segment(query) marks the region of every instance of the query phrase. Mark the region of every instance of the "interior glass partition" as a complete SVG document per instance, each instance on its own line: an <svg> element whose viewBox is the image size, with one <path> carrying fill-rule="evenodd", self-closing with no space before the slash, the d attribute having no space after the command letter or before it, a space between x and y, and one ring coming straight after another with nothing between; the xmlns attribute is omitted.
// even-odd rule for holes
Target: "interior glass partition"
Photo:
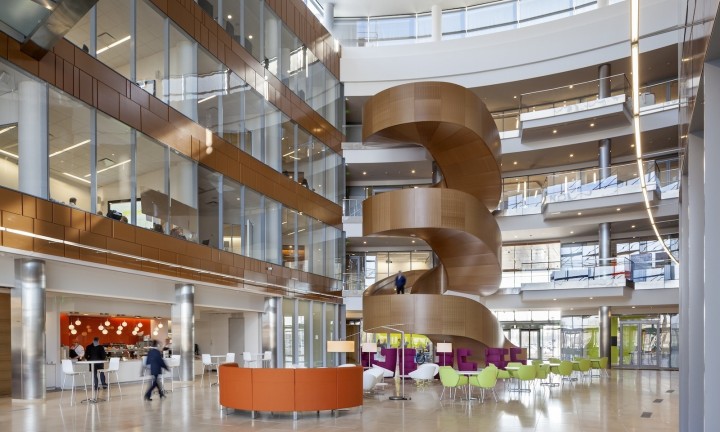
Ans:
<svg viewBox="0 0 720 432"><path fill-rule="evenodd" d="M301 367L313 367L310 363L310 350L312 343L310 329L311 318L310 313L310 301L306 300L298 300L297 335L298 357L297 364Z"/></svg>
<svg viewBox="0 0 720 432"><path fill-rule="evenodd" d="M243 247L243 235L242 200L242 184L223 176L222 194L223 228L222 246L223 250L239 254L244 254Z"/></svg>
<svg viewBox="0 0 720 432"><path fill-rule="evenodd" d="M132 45L131 23L134 18L131 13L130 2L124 1L107 1L99 1L96 5L96 24L97 28L96 45L96 56L100 61L109 66L127 78L132 80L134 71L131 70L131 51Z"/></svg>
<svg viewBox="0 0 720 432"><path fill-rule="evenodd" d="M132 144L134 137L131 133L131 128L124 124L98 111L97 116L97 147L96 154L97 210L107 215L110 210L114 210L120 213L123 221L128 222L134 217L131 212L133 196L132 185L132 162L134 158ZM84 178L90 178L89 172Z"/></svg>
<svg viewBox="0 0 720 432"><path fill-rule="evenodd" d="M283 298L282 303L283 331L283 355L284 353L283 364L285 368L296 367L295 354L295 309L296 299Z"/></svg>
<svg viewBox="0 0 720 432"><path fill-rule="evenodd" d="M139 226L163 233L169 233L168 227L170 202L168 192L168 172L169 150L166 146L155 141L138 131L137 136L136 177L137 217L135 223Z"/></svg>
<svg viewBox="0 0 720 432"><path fill-rule="evenodd" d="M313 363L312 367L320 367L324 366L324 362L323 355L325 352L326 347L321 343L316 342L326 340L323 330L324 326L323 303L314 301L312 303L312 319Z"/></svg>

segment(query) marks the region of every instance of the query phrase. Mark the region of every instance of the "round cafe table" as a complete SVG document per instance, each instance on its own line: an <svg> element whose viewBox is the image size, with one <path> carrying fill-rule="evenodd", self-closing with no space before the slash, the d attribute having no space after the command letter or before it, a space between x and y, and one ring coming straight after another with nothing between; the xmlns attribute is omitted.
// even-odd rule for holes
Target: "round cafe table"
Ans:
<svg viewBox="0 0 720 432"><path fill-rule="evenodd" d="M96 403L100 401L104 401L106 399L101 399L97 397L98 391L99 389L96 388L95 382L97 379L96 372L94 369L94 365L99 364L103 364L107 363L107 360L85 360L83 361L79 361L74 364L79 365L90 365L92 373L92 391L91 393L92 397L81 401L81 403L85 402L90 403ZM99 374L100 370L97 371Z"/></svg>

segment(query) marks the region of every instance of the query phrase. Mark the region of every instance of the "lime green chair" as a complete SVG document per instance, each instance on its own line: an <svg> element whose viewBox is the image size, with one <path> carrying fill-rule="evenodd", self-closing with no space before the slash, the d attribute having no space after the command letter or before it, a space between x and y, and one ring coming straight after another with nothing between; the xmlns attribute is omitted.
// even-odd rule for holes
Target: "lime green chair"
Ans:
<svg viewBox="0 0 720 432"><path fill-rule="evenodd" d="M556 358L550 358L548 359L549 363L559 364L561 361L560 359Z"/></svg>
<svg viewBox="0 0 720 432"><path fill-rule="evenodd" d="M441 366L439 372L440 380L443 386L443 391L441 395L440 399L442 399L446 388L450 388L451 393L451 397L454 398L452 391L458 389L456 388L461 387L468 385L468 376L462 376L450 366Z"/></svg>
<svg viewBox="0 0 720 432"><path fill-rule="evenodd" d="M489 389L492 391L494 398L497 404L497 397L495 391L495 386L497 382L497 378L498 370L496 367L486 367L477 375L469 377L469 386L480 387L482 397L481 402L484 403L485 394L485 390Z"/></svg>
<svg viewBox="0 0 720 432"><path fill-rule="evenodd" d="M609 377L607 370L608 361L608 357L601 357L603 358L595 359L591 360L592 366L590 371L597 371L597 374L592 374L592 372L590 376L592 380L593 377L600 377L605 376Z"/></svg>
<svg viewBox="0 0 720 432"><path fill-rule="evenodd" d="M559 366L551 366L551 372L561 377L561 382L564 386L564 381L572 381L571 376L573 372L573 363L570 361L561 361Z"/></svg>
<svg viewBox="0 0 720 432"><path fill-rule="evenodd" d="M589 376L589 372L591 369L591 361L586 358L577 358L577 363L573 363L573 371L577 373L583 381L587 377Z"/></svg>
<svg viewBox="0 0 720 432"><path fill-rule="evenodd" d="M512 377L510 371L504 370L499 370L498 373L498 377L496 378L503 380L504 384L505 383L504 379L505 380L513 378ZM505 366L516 367L522 366L522 363L518 362L510 362Z"/></svg>
<svg viewBox="0 0 720 432"><path fill-rule="evenodd" d="M523 389L521 385L523 381L529 383L535 380L537 374L536 370L536 366L530 365L521 365L517 371L511 371L511 375L518 380L518 384L517 391L530 391L529 387Z"/></svg>
<svg viewBox="0 0 720 432"><path fill-rule="evenodd" d="M541 385L550 385L553 383L547 382L550 374L550 365L546 364L538 364L540 365L535 365L536 369L536 379L539 380Z"/></svg>
<svg viewBox="0 0 720 432"><path fill-rule="evenodd" d="M535 366L543 364L543 361L541 360L535 359L537 360L532 360L532 365L537 365Z"/></svg>

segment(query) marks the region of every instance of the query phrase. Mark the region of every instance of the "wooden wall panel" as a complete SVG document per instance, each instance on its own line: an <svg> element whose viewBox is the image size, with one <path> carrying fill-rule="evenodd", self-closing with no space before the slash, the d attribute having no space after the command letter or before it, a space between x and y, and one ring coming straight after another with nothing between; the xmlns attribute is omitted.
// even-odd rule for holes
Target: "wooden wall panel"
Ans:
<svg viewBox="0 0 720 432"><path fill-rule="evenodd" d="M11 321L10 316L10 296L9 292L0 292L0 396L9 396L11 393L12 371L11 356L11 332L10 325Z"/></svg>

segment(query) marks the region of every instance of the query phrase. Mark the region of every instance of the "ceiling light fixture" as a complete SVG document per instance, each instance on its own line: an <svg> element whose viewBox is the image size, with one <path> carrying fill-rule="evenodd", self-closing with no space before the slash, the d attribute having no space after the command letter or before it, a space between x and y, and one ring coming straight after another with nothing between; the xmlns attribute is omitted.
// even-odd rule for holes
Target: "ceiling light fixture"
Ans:
<svg viewBox="0 0 720 432"><path fill-rule="evenodd" d="M595 125L595 123L590 123L590 127L594 127Z"/></svg>
<svg viewBox="0 0 720 432"><path fill-rule="evenodd" d="M555 129L551 132L554 134L558 133L557 132L557 130Z"/></svg>
<svg viewBox="0 0 720 432"><path fill-rule="evenodd" d="M575 155L571 153L569 156L571 158L575 157L573 156Z"/></svg>
<svg viewBox="0 0 720 432"><path fill-rule="evenodd" d="M106 51L127 41L131 39L130 35L127 36L103 48L99 49L96 53L97 55L101 54Z"/></svg>
<svg viewBox="0 0 720 432"><path fill-rule="evenodd" d="M577 215L580 216L582 215L582 212L578 212Z"/></svg>
<svg viewBox="0 0 720 432"><path fill-rule="evenodd" d="M15 128L17 126L13 125L2 129L0 129L0 134L2 134L6 132Z"/></svg>
<svg viewBox="0 0 720 432"><path fill-rule="evenodd" d="M0 149L0 153L11 157L15 159L19 159L19 156L10 152Z"/></svg>
<svg viewBox="0 0 720 432"><path fill-rule="evenodd" d="M97 174L99 174L106 171L111 169L116 168L123 165L128 163L132 161L129 159L124 161L96 171ZM84 176L87 178L92 174L88 174Z"/></svg>
<svg viewBox="0 0 720 432"><path fill-rule="evenodd" d="M516 161L514 161L513 164L516 165L519 163Z"/></svg>
<svg viewBox="0 0 720 432"><path fill-rule="evenodd" d="M636 162L637 162L641 188L649 221L657 239L667 254L675 264L680 263L671 252L660 235L653 216L650 204L650 200L644 173L644 169L640 123L640 112L639 97L640 89L639 76L640 72L639 63L639 0L631 0L631 54L632 76L632 104L633 124L636 149Z"/></svg>
<svg viewBox="0 0 720 432"><path fill-rule="evenodd" d="M91 184L91 181L87 180L88 179L81 178L72 174L65 172L62 174L72 178L82 182L84 182L88 184Z"/></svg>
<svg viewBox="0 0 720 432"><path fill-rule="evenodd" d="M198 104L203 103L216 97L216 95L212 95L198 101Z"/></svg>
<svg viewBox="0 0 720 432"><path fill-rule="evenodd" d="M365 171L363 171L362 174L365 175L368 173Z"/></svg>
<svg viewBox="0 0 720 432"><path fill-rule="evenodd" d="M88 143L91 141L88 139L71 146L48 155L48 157L53 157L64 152L68 151Z"/></svg>

